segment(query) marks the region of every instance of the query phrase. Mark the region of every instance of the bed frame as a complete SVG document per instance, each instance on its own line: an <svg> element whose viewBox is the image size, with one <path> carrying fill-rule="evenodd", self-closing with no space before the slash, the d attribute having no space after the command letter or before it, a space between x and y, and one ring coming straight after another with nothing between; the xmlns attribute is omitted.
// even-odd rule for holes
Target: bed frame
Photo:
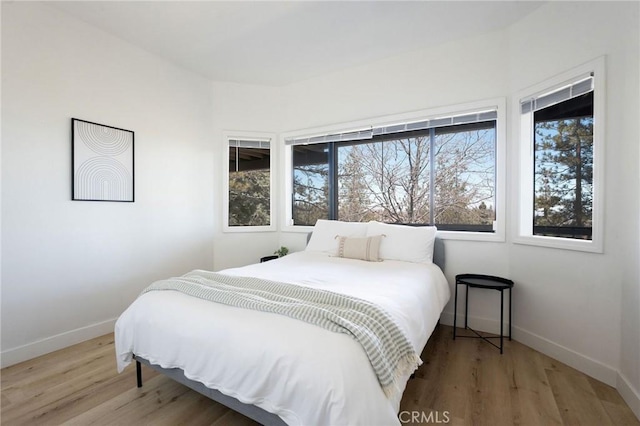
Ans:
<svg viewBox="0 0 640 426"><path fill-rule="evenodd" d="M142 387L142 378L141 363L192 389L207 397L240 413L263 425L274 426L286 426L286 423L278 416L272 413L266 411L256 406L243 403L216 390L208 388L204 384L190 379L185 376L183 370L176 368L167 369L152 363L141 357L133 355L136 362L136 366L137 384L138 388Z"/></svg>
<svg viewBox="0 0 640 426"><path fill-rule="evenodd" d="M190 388L203 395L263 425L268 426L286 426L286 423L278 416L254 405L246 404L241 402L235 398L226 395L216 390L208 388L204 384L190 379L185 376L183 370L178 368L164 368L145 359L139 356L135 355L133 357L136 362L136 375L138 388L142 388L142 364L147 366ZM435 238L433 260L444 272L444 245L441 239Z"/></svg>

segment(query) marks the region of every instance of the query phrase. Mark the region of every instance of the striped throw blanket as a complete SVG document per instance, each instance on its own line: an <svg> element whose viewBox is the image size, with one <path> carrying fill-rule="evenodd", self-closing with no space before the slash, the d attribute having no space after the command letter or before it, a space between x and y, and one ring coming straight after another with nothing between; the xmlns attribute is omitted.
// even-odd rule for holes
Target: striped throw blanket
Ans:
<svg viewBox="0 0 640 426"><path fill-rule="evenodd" d="M361 344L369 359L384 392L387 397L395 396L400 390L399 379L403 376L412 373L422 362L410 342L388 314L379 307L367 301L334 292L256 278L231 276L202 270L195 270L183 276L155 282L141 292L172 290L203 299L236 307L280 314L322 327L330 331L348 334Z"/></svg>

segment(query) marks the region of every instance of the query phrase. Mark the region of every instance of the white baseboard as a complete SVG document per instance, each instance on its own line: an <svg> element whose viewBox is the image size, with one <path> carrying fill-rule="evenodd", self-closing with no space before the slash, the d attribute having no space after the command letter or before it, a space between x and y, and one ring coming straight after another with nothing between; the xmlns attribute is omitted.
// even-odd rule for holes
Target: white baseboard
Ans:
<svg viewBox="0 0 640 426"><path fill-rule="evenodd" d="M639 420L640 420L640 391L639 391L633 387L626 377L619 373L618 373L617 377L617 381L616 388L622 397L629 406Z"/></svg>
<svg viewBox="0 0 640 426"><path fill-rule="evenodd" d="M554 342L541 336L516 326L512 326L512 338L517 341L525 345L584 373L594 378L611 386L616 387L618 372L615 368L606 365L600 362ZM485 318L473 317L469 316L468 324L476 330L491 333L499 333L499 321ZM453 313L449 312L443 312L441 319L441 323L453 326ZM464 315L457 315L457 327L464 327ZM508 334L508 323L503 326L505 336Z"/></svg>
<svg viewBox="0 0 640 426"><path fill-rule="evenodd" d="M73 345L97 337L113 332L116 320L115 318L103 322L87 326L66 332L53 336L25 345L5 350L0 353L0 367L3 368Z"/></svg>
<svg viewBox="0 0 640 426"><path fill-rule="evenodd" d="M610 386L615 387L618 375L618 371L614 368L552 341L522 328L513 326L514 339L548 356L572 367Z"/></svg>

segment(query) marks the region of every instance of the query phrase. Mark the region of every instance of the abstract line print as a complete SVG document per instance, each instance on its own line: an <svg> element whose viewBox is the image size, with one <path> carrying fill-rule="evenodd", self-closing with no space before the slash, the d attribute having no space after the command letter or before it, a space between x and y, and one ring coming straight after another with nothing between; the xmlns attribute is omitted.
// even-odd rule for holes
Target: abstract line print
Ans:
<svg viewBox="0 0 640 426"><path fill-rule="evenodd" d="M133 164L134 144L134 132L113 127L85 121L73 118L72 123L73 170L73 177L72 200L78 200L134 202L134 168Z"/></svg>

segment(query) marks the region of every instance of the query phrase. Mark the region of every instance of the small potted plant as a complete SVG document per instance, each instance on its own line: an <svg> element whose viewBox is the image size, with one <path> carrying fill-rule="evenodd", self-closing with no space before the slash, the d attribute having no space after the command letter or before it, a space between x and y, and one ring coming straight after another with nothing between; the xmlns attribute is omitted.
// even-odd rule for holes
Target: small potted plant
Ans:
<svg viewBox="0 0 640 426"><path fill-rule="evenodd" d="M283 246L282 245L279 249L274 252L274 255L277 255L278 257L282 257L288 254L289 253L289 249L287 247Z"/></svg>

